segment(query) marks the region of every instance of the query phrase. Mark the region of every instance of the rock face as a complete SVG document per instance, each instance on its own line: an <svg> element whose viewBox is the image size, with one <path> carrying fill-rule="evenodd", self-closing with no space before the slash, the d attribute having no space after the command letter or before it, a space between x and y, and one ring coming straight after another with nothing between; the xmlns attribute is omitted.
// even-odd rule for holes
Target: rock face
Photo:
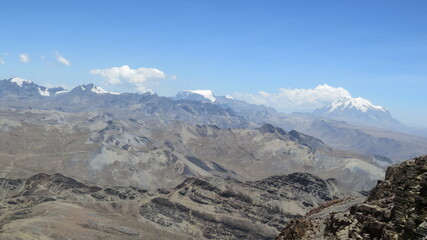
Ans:
<svg viewBox="0 0 427 240"><path fill-rule="evenodd" d="M277 176L257 181L243 182L234 179L212 178L189 178L173 189L160 189L149 191L134 187L104 186L88 184L61 174L38 174L25 179L10 179L0 178L0 239L273 239L279 232L280 227L287 223L290 219L304 215L310 208L318 206L330 200L357 194L343 190L333 179L325 180L307 173L296 173L287 175Z"/></svg>
<svg viewBox="0 0 427 240"><path fill-rule="evenodd" d="M329 203L308 214L303 218L293 222L286 227L277 239L313 239L313 237L320 239L427 239L427 156L422 156L388 168L385 180L379 182L377 186L373 189L366 201L362 203L354 204L348 207L350 200L345 199Z"/></svg>

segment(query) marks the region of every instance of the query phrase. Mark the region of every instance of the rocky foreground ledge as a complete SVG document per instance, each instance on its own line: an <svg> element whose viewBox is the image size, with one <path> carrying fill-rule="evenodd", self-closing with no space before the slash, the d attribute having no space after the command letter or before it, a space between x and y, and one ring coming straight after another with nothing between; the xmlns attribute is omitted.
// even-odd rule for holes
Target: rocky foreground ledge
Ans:
<svg viewBox="0 0 427 240"><path fill-rule="evenodd" d="M302 218L292 221L282 232L276 239L278 240L307 239L403 239L427 239L427 156L422 156L388 168L384 182L380 180L377 185L371 192L366 201L362 202L357 199L348 198L331 201L311 211Z"/></svg>

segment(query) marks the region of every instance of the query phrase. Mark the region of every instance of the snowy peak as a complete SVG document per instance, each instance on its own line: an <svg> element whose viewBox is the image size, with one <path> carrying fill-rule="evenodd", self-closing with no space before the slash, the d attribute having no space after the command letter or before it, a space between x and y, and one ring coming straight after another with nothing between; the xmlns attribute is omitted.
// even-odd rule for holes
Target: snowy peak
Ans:
<svg viewBox="0 0 427 240"><path fill-rule="evenodd" d="M81 85L73 89L73 91L80 91L89 92L97 94L108 94L119 95L120 93L113 92L107 91L100 87L93 84L88 84L84 85ZM66 93L64 90L63 92L59 92L62 93Z"/></svg>
<svg viewBox="0 0 427 240"><path fill-rule="evenodd" d="M81 92L97 94L107 94L118 95L121 93L107 91L100 87L93 84L80 85L69 91L61 87L53 87L51 88L39 85L35 83L30 80L23 79L23 78L16 77L10 79L0 80L0 93L5 94L12 94L16 96L35 96L50 97L56 95L61 95L66 94L72 92L76 93Z"/></svg>
<svg viewBox="0 0 427 240"><path fill-rule="evenodd" d="M113 92L107 91L103 89L102 88L95 85L90 89L90 91L95 93L98 94L108 94L119 95L120 93Z"/></svg>
<svg viewBox="0 0 427 240"><path fill-rule="evenodd" d="M22 87L24 83L32 83L32 81L21 78L16 77L11 79L10 78L10 82L16 83L19 87Z"/></svg>
<svg viewBox="0 0 427 240"><path fill-rule="evenodd" d="M387 109L383 107L372 104L369 100L359 97L358 98L347 97L338 100L322 108L318 109L313 112L314 115L325 117L346 122L357 125L370 126L393 129L398 130L404 127L400 122L393 118Z"/></svg>
<svg viewBox="0 0 427 240"><path fill-rule="evenodd" d="M186 90L178 93L175 98L179 100L180 99L184 99L198 101L203 101L216 102L217 99L211 90Z"/></svg>
<svg viewBox="0 0 427 240"><path fill-rule="evenodd" d="M208 99L212 102L215 102L216 100L216 99L212 91L210 90L193 90L195 91L190 91L194 94L198 94L202 96L207 99Z"/></svg>
<svg viewBox="0 0 427 240"><path fill-rule="evenodd" d="M346 109L353 109L358 110L365 113L369 111L369 110L373 110L376 111L376 110L384 112L388 112L384 107L373 105L369 100L359 97L357 98L343 98L336 101L332 103L328 106L325 108L329 108L328 112L338 111L342 111Z"/></svg>
<svg viewBox="0 0 427 240"><path fill-rule="evenodd" d="M4 95L9 95L25 97L32 96L38 96L47 97L52 95L59 91L65 90L61 87L49 88L44 86L38 85L32 81L17 77L9 79L0 81L0 93Z"/></svg>

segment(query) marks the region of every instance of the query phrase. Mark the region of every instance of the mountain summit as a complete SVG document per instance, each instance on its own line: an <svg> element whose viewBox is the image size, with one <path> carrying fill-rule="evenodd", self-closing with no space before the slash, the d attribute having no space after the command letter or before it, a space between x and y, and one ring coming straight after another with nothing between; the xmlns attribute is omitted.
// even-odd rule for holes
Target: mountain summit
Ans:
<svg viewBox="0 0 427 240"><path fill-rule="evenodd" d="M355 109L359 111L366 112L371 110L372 111L378 111L387 112L387 111L384 107L380 106L373 105L369 100L359 97L355 98L343 98L336 101L327 106L330 108L328 112L339 111L343 111L347 109Z"/></svg>
<svg viewBox="0 0 427 240"><path fill-rule="evenodd" d="M84 84L86 85L81 85L74 88L72 91L77 92L85 92L99 94L108 94L119 95L120 93L113 92L107 91L100 87L96 85L92 84Z"/></svg>
<svg viewBox="0 0 427 240"><path fill-rule="evenodd" d="M184 99L196 101L209 102L214 102L217 100L215 96L211 90L183 90L185 91L178 92L175 98L178 100Z"/></svg>
<svg viewBox="0 0 427 240"><path fill-rule="evenodd" d="M404 127L400 122L392 117L390 113L386 108L372 104L369 100L360 97L356 98L350 98L343 98L339 99L328 105L319 109L317 109L312 113L315 115L348 122L353 124L370 126L391 128L392 129L400 129Z"/></svg>

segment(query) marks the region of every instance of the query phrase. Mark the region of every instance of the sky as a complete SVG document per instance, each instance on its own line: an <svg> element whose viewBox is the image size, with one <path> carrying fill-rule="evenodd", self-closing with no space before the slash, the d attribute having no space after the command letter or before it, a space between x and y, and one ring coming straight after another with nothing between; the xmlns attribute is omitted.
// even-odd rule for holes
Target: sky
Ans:
<svg viewBox="0 0 427 240"><path fill-rule="evenodd" d="M172 96L180 90L193 89L210 89L217 95L229 94L253 103L264 103L285 112L300 111L310 111L344 92L353 97L362 97L387 108L393 116L409 126L427 127L427 13L427 1L421 1L287 1L283 0L207 1L168 0L136 1L117 0L89 1L24 1L1 1L0 74L0 79L19 77L31 80L42 85L72 87L93 82L107 90L121 92L140 92L151 91L163 96Z"/></svg>

